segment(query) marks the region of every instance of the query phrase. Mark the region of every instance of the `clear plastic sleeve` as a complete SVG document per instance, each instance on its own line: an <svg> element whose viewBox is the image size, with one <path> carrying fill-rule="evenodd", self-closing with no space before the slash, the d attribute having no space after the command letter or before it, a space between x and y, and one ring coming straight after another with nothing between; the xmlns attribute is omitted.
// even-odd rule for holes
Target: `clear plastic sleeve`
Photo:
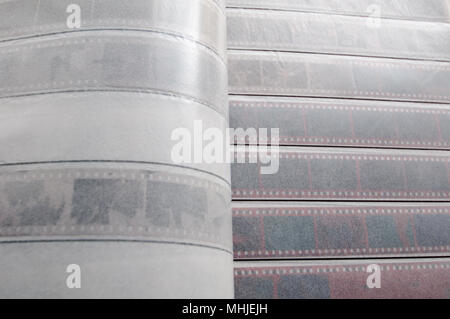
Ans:
<svg viewBox="0 0 450 319"><path fill-rule="evenodd" d="M182 166L206 172L226 181L230 181L229 163L195 163L191 155L191 161L180 163L175 161L172 153L178 141L172 139L172 133L179 128L194 132L195 121L201 119L204 129L213 128L224 132L227 126L227 121L215 111L201 104L185 99L163 95L120 92L79 92L75 93L46 94L4 99L0 100L0 146L0 160L3 164L40 163L52 163L72 161L102 161L155 163ZM223 145L224 153L227 145Z"/></svg>
<svg viewBox="0 0 450 319"><path fill-rule="evenodd" d="M215 248L231 252L231 222L229 196L229 185L207 174L191 170L161 165L122 163L104 163L81 162L73 163L16 165L2 168L0 182L0 241L4 243L13 241L72 240L118 240L179 243Z"/></svg>

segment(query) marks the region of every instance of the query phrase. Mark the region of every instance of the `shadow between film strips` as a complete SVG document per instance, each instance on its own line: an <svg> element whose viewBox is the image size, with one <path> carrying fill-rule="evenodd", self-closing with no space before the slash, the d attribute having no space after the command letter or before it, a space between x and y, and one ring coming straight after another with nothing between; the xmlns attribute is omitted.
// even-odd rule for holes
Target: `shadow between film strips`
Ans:
<svg viewBox="0 0 450 319"><path fill-rule="evenodd" d="M302 262L292 263L235 263L235 290L237 299L303 299L307 298L320 299L367 299L384 298L388 299L399 298L437 299L450 297L450 261L443 259L416 260L412 259L403 261L394 260L352 261L341 261L317 263L308 263ZM371 264L378 264L381 269L381 289L368 289L367 284L367 279L371 273L367 273L367 267Z"/></svg>
<svg viewBox="0 0 450 319"><path fill-rule="evenodd" d="M69 240L127 240L181 243L205 246L231 251L231 239L230 193L228 184L208 174L188 169L174 168L162 165L90 163L66 164L49 164L0 167L0 242Z"/></svg>
<svg viewBox="0 0 450 319"><path fill-rule="evenodd" d="M428 204L358 203L290 203L234 203L233 208L233 230L234 256L238 259L283 259L306 258L357 258L424 256L448 256L450 252L450 204Z"/></svg>

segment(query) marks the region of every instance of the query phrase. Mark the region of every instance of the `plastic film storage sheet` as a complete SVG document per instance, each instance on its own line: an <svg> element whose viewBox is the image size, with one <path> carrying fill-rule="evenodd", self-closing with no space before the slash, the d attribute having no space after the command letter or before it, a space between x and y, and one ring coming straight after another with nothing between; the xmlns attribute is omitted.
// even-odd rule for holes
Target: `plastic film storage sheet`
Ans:
<svg viewBox="0 0 450 319"><path fill-rule="evenodd" d="M204 127L212 127L222 131L228 127L227 120L215 110L190 100L179 97L158 94L123 92L84 92L64 93L2 99L0 103L0 144L5 146L0 149L0 161L9 165L34 162L49 163L68 161L108 161L154 163L182 166L210 173L225 181L230 181L229 163L214 163L198 162L175 163L172 156L177 141L172 140L172 133L180 127L190 131L194 130L195 120L201 119Z"/></svg>
<svg viewBox="0 0 450 319"><path fill-rule="evenodd" d="M228 127L228 101L226 47L226 23L223 0L78 1L52 0L0 1L0 164L0 256L0 296L13 298L233 298L230 170L229 163L179 162L173 156L176 130L192 132L197 121L222 133ZM82 289L67 289L67 265L78 265L83 275Z"/></svg>

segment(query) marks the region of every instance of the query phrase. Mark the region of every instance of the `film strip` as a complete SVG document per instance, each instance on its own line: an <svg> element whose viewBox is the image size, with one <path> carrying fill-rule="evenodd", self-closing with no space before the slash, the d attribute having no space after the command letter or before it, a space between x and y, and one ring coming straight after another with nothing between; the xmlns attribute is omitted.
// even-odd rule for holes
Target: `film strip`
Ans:
<svg viewBox="0 0 450 319"><path fill-rule="evenodd" d="M13 45L9 43L0 45L0 97L6 97L46 93L93 90L118 91L158 92L189 98L209 106L222 114L226 114L227 104L227 73L225 64L211 51L190 41L184 41L176 37L154 33L127 32L125 36L121 31L111 31L106 34L101 32L74 33L69 37L59 35L22 41Z"/></svg>
<svg viewBox="0 0 450 319"><path fill-rule="evenodd" d="M130 240L199 245L217 248L231 252L231 220L229 202L229 185L210 175L187 169L176 169L165 166L96 163L77 164L1 166L0 187L0 241L49 241L61 239Z"/></svg>
<svg viewBox="0 0 450 319"><path fill-rule="evenodd" d="M412 259L403 261L395 260L378 260L355 262L335 261L308 265L303 262L286 264L256 263L235 263L235 295L237 299L303 299L307 298L318 299L374 299L378 298L391 299L415 298L420 299L435 299L449 298L450 276L450 263L449 259L417 260ZM368 289L367 280L371 273L366 272L370 264L379 265L381 277L381 289Z"/></svg>
<svg viewBox="0 0 450 319"><path fill-rule="evenodd" d="M173 133L181 128L189 134L195 131L195 122L201 119L204 129L213 128L224 132L228 125L227 120L215 111L198 103L186 99L158 94L144 94L125 92L77 92L69 93L37 95L4 99L0 99L0 154L3 164L73 161L97 161L148 162L188 167L207 172L229 181L230 177L229 163L221 162L206 163L206 161L196 163L193 158L194 149L189 151L191 161L181 162L174 157L173 153L178 141L172 139ZM224 142L223 153L227 150ZM184 150L187 157L189 150Z"/></svg>
<svg viewBox="0 0 450 319"><path fill-rule="evenodd" d="M153 31L167 33L184 37L198 42L210 48L218 54L225 60L226 56L225 38L226 34L225 25L225 14L215 1L207 0L196 0L192 1L172 0L169 6L165 0L133 0L125 2L118 0L101 0L93 2L89 0L80 0L76 2L80 8L81 28L71 29L67 27L67 19L70 14L65 11L74 2L70 0L14 0L0 2L0 41L64 32L109 29ZM195 19L185 19L192 16L199 17Z"/></svg>
<svg viewBox="0 0 450 319"><path fill-rule="evenodd" d="M267 157L267 152L258 152L257 147L250 147L248 153L241 148L235 154L235 161L232 165L232 180L233 198L254 200L269 199L304 200L346 200L353 201L357 200L392 201L447 201L450 196L449 171L449 155L445 152L431 151L395 151L360 149L348 150L342 149L280 148L278 153L274 152ZM261 167L270 166L274 169L278 168L275 174L261 174ZM265 163L269 157L270 164Z"/></svg>
<svg viewBox="0 0 450 319"><path fill-rule="evenodd" d="M449 103L450 99L448 88L450 84L450 64L442 62L407 61L402 60L325 55L292 53L236 51L230 50L229 55L229 90L232 95L263 95L311 97L327 97L384 100Z"/></svg>
<svg viewBox="0 0 450 319"><path fill-rule="evenodd" d="M427 20L438 21L450 21L450 9L447 0L418 0L413 2L406 0L379 0L375 1L371 0L347 1L346 2L338 1L319 0L313 1L281 0L276 1L268 0L226 0L227 7L247 8L297 11L314 12L319 12L333 14L342 14L362 16L368 16L374 13L374 10L378 10L381 17L401 19Z"/></svg>
<svg viewBox="0 0 450 319"><path fill-rule="evenodd" d="M227 9L228 48L233 49L283 51L288 52L304 52L333 54L373 56L393 58L424 59L450 61L450 43L441 40L450 37L450 27L447 23L418 22L384 19L379 19L376 26L368 18L337 15L315 14L308 13L259 10Z"/></svg>
<svg viewBox="0 0 450 319"><path fill-rule="evenodd" d="M233 207L233 229L234 255L236 259L273 259L318 258L369 257L446 256L450 253L450 204L386 204L366 203L356 204L334 203L303 203L251 203L245 204L235 203Z"/></svg>
<svg viewBox="0 0 450 319"><path fill-rule="evenodd" d="M440 105L392 102L312 99L230 96L230 125L234 128L254 128L258 130L262 128L280 128L278 144L293 146L336 146L369 147L420 149L450 149L450 108L446 105ZM237 138L234 142L239 143L247 142L253 144L258 143L257 137L243 136ZM261 135L258 139L265 139Z"/></svg>

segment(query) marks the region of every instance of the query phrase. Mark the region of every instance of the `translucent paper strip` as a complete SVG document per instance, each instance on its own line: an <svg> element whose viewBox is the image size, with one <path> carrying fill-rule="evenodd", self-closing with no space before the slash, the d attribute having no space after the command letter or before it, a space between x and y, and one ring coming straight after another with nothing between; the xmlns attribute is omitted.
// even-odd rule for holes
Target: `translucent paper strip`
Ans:
<svg viewBox="0 0 450 319"><path fill-rule="evenodd" d="M280 132L279 143L283 145L351 146L393 148L450 149L450 106L442 104L416 103L406 103L382 101L370 101L319 99L267 97L230 96L230 125L234 128L268 128L279 128ZM254 139L249 141L254 144L258 141ZM235 142L244 142L242 139Z"/></svg>
<svg viewBox="0 0 450 319"><path fill-rule="evenodd" d="M360 15L365 16L378 15L382 17L404 19L421 20L450 21L450 5L448 0L346 0L333 1L327 0L279 0L275 1L271 0L225 0L228 7L254 8L316 12L321 12L335 14Z"/></svg>
<svg viewBox="0 0 450 319"><path fill-rule="evenodd" d="M441 62L407 61L388 59L290 53L229 51L229 91L233 94L294 96L327 97L392 100L426 102L441 102L445 103L450 101L450 64Z"/></svg>
<svg viewBox="0 0 450 319"><path fill-rule="evenodd" d="M208 105L222 114L226 114L227 104L227 77L226 66L212 51L193 42L172 36L152 33L110 31L106 33L102 32L75 33L70 36L58 35L21 41L0 45L0 97L15 96L54 92L91 90L157 92L173 95L180 95Z"/></svg>
<svg viewBox="0 0 450 319"><path fill-rule="evenodd" d="M130 0L126 1L116 0L81 0L75 2L80 8L81 28L71 29L67 26L67 20L70 14L65 11L75 1L69 0L13 0L11 1L0 1L0 40L9 40L18 38L73 31L107 29L134 30L153 31L174 34L197 41L207 46L225 58L226 44L225 15L221 8L213 0L173 0L169 1L163 0Z"/></svg>
<svg viewBox="0 0 450 319"><path fill-rule="evenodd" d="M321 299L374 299L378 298L389 299L434 299L447 298L450 281L450 262L446 259L431 259L421 260L417 259L403 260L393 260L343 261L311 262L271 263L254 262L250 263L235 263L235 290L237 299L302 299L306 298ZM367 285L368 277L375 271L366 272L370 264L378 265L381 272L381 289L369 289Z"/></svg>
<svg viewBox="0 0 450 319"><path fill-rule="evenodd" d="M142 162L184 166L207 172L229 181L229 163L195 163L192 153L190 157L191 161L186 163L177 163L172 153L179 140L172 140L172 133L181 127L189 132L194 132L195 121L201 120L204 129L213 128L225 132L227 121L215 111L205 106L186 99L162 95L119 92L78 92L72 93L50 94L16 98L0 99L0 162L7 164L70 161L105 161ZM202 147L202 140L194 145ZM225 155L225 144L222 149Z"/></svg>
<svg viewBox="0 0 450 319"><path fill-rule="evenodd" d="M424 256L446 256L450 251L450 204L429 204L359 203L313 202L266 203L262 202L242 203L238 202L233 204L233 230L234 254L236 259L267 259L282 258L286 259L309 258L343 258L347 257L358 258Z"/></svg>
<svg viewBox="0 0 450 319"><path fill-rule="evenodd" d="M0 166L0 241L5 242L11 241L68 240L118 240L122 239L161 242L179 243L206 246L231 251L229 188L228 184L207 174L187 169L179 169L166 166L111 163L86 163L67 164Z"/></svg>
<svg viewBox="0 0 450 319"><path fill-rule="evenodd" d="M392 58L428 59L450 61L450 25L446 23L440 23L382 19L375 25L365 17L360 17L292 12L257 10L227 9L228 46L232 49L243 49L336 54L385 57Z"/></svg>
<svg viewBox="0 0 450 319"><path fill-rule="evenodd" d="M394 201L398 200L421 201L447 201L450 196L449 154L445 152L431 151L396 151L363 149L291 148L280 148L278 155L274 153L269 158L265 155L266 151L258 153L253 146L248 154L241 150L237 152L235 162L232 166L232 178L233 198L238 199L268 199L359 200ZM261 175L261 167L269 166L266 159L270 159L272 169L279 166L278 172L271 175ZM279 155L279 163L276 162Z"/></svg>

